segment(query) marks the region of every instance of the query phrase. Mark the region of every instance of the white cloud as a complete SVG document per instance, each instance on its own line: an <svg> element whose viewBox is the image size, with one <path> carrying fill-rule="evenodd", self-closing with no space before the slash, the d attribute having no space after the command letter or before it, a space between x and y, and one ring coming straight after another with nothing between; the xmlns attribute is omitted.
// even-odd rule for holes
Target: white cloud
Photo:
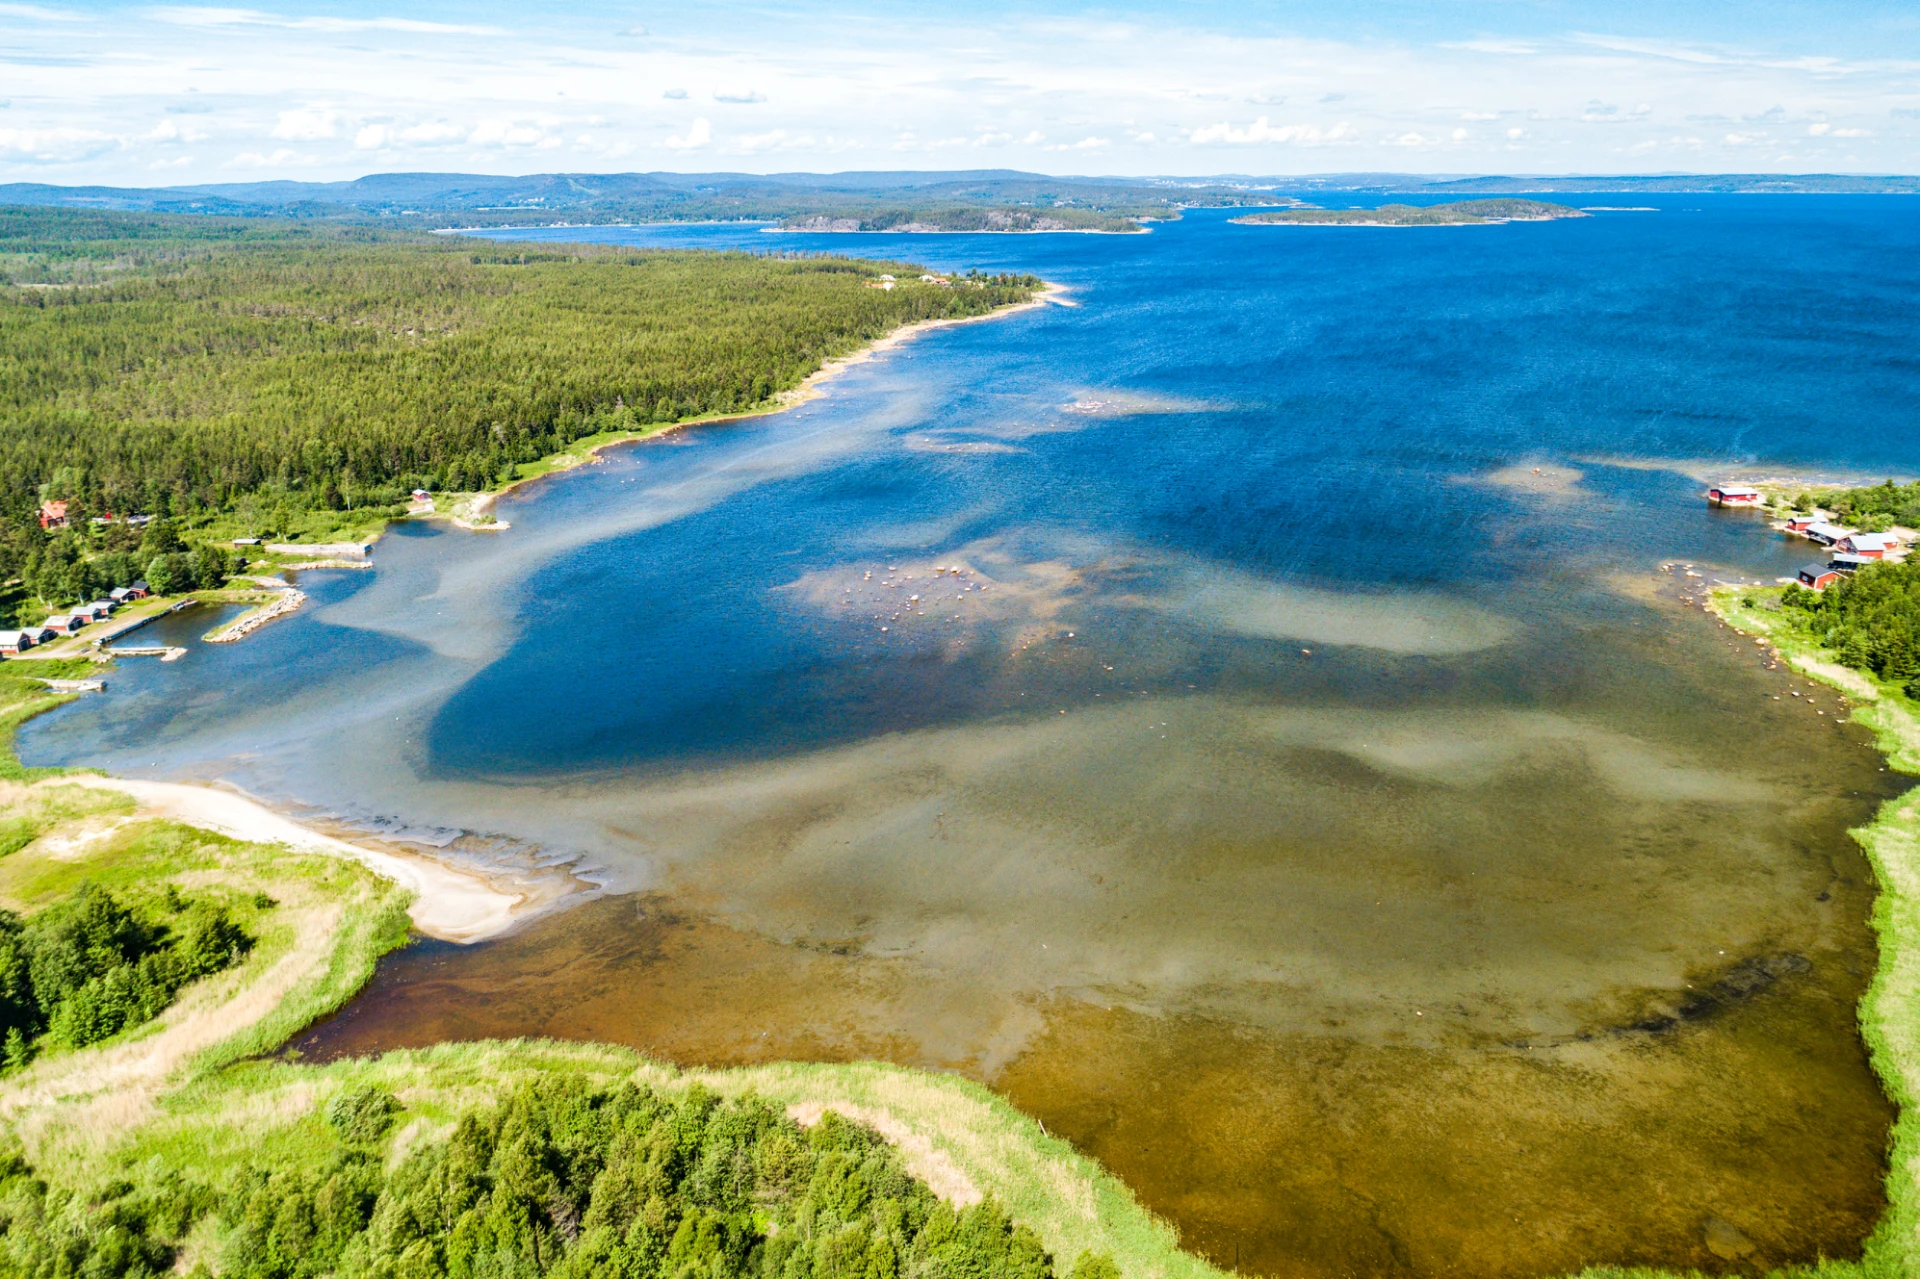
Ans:
<svg viewBox="0 0 1920 1279"><path fill-rule="evenodd" d="M736 141L732 149L748 154L781 149L789 140L790 135L782 128L763 133L743 136Z"/></svg>
<svg viewBox="0 0 1920 1279"><path fill-rule="evenodd" d="M60 181L151 181L146 165L193 150L195 168L212 181L228 152L207 154L205 139L251 133L245 165L300 166L330 178L408 167L530 172L553 147L576 148L575 169L607 168L623 148L697 170L722 153L768 169L890 167L896 150L931 164L992 150L994 166L1113 173L1291 172L1416 167L1414 155L1444 153L1450 171L1509 171L1523 149L1528 167L1600 172L1657 167L1635 157L1673 154L1692 170L1773 165L1791 137L1807 165L1909 171L1920 148L1920 64L1903 38L1885 37L1871 56L1835 53L1875 44L1809 35L1754 48L1766 27L1719 22L1728 39L1663 40L1673 23L1621 15L1619 32L1559 37L1499 28L1440 44L1411 29L1346 40L1266 33L1189 8L1175 19L1037 18L1014 12L989 25L873 8L855 30L829 29L793 8L759 11L755 21L697 6L676 11L672 31L620 39L638 10L434 9L396 3L251 0L112 9L64 0L0 0L14 141L0 150L0 171ZM774 103L719 120L753 120L746 137L683 116L695 84L714 107ZM193 133L147 136L157 120L193 104L207 116ZM524 25L511 40L493 23Z"/></svg>
<svg viewBox="0 0 1920 1279"><path fill-rule="evenodd" d="M62 23L83 22L89 20L89 16L77 13L54 10L30 4L0 3L0 16L18 18L29 21Z"/></svg>
<svg viewBox="0 0 1920 1279"><path fill-rule="evenodd" d="M704 147L710 143L712 135L710 122L706 118L702 117L694 120L684 135L669 136L664 143L668 148L676 150L692 150Z"/></svg>
<svg viewBox="0 0 1920 1279"><path fill-rule="evenodd" d="M316 157L301 154L283 146L269 153L253 152L241 152L228 161L222 167L237 169L282 169L298 167L310 167L317 162Z"/></svg>
<svg viewBox="0 0 1920 1279"><path fill-rule="evenodd" d="M1489 54L1511 56L1532 56L1541 51L1535 44L1519 41L1492 39L1480 39L1447 43L1441 47Z"/></svg>
<svg viewBox="0 0 1920 1279"><path fill-rule="evenodd" d="M431 35L507 35L512 33L497 27L465 24L448 24L397 17L345 18L326 16L287 17L250 9L204 6L166 6L150 10L151 17L166 23L194 27L258 26L334 33L391 32Z"/></svg>
<svg viewBox="0 0 1920 1279"><path fill-rule="evenodd" d="M123 145L118 137L102 132L70 128L30 129L0 128L0 158L37 165L70 163L98 157Z"/></svg>
<svg viewBox="0 0 1920 1279"><path fill-rule="evenodd" d="M355 134L354 145L357 150L379 150L409 147L436 147L471 141L472 135L467 128L445 121L433 121L400 128L390 123L374 123L363 126Z"/></svg>
<svg viewBox="0 0 1920 1279"><path fill-rule="evenodd" d="M465 141L474 146L502 148L552 148L561 145L561 139L551 134L548 129L539 123L525 121L489 120L481 123L466 136Z"/></svg>
<svg viewBox="0 0 1920 1279"><path fill-rule="evenodd" d="M318 141L332 138L337 135L344 120L344 113L332 108L302 107L279 112L278 121L269 135L276 139L292 141Z"/></svg>
<svg viewBox="0 0 1920 1279"><path fill-rule="evenodd" d="M1270 124L1268 117L1262 116L1243 129L1224 122L1188 131L1189 142L1199 145L1219 143L1240 144L1274 143L1302 145L1319 145L1347 140L1355 136L1355 131L1344 122L1327 130L1315 125L1300 124L1276 126Z"/></svg>
<svg viewBox="0 0 1920 1279"><path fill-rule="evenodd" d="M204 140L208 136L205 131L169 119L162 121L144 136L145 140L161 142L172 142L191 143Z"/></svg>

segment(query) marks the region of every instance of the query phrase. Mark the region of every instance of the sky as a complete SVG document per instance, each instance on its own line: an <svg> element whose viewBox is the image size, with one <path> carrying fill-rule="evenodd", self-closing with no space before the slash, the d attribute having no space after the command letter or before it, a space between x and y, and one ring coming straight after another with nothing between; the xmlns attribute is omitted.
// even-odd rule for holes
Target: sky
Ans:
<svg viewBox="0 0 1920 1279"><path fill-rule="evenodd" d="M1632 0L1343 0L1279 3L1162 0L1126 7L905 0L859 6L833 2L524 5L288 0L276 7L0 2L0 181L153 186L285 178L332 181L377 172L742 172L1012 168L1060 174L1569 173L1920 172L1920 1Z"/></svg>

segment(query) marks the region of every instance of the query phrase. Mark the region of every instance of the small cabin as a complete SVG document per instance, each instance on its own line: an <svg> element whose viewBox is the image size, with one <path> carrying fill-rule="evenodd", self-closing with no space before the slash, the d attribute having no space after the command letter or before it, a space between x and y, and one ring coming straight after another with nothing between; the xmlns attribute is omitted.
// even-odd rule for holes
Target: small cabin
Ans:
<svg viewBox="0 0 1920 1279"><path fill-rule="evenodd" d="M145 580L136 580L127 590L129 599L145 599L151 594L151 589Z"/></svg>
<svg viewBox="0 0 1920 1279"><path fill-rule="evenodd" d="M109 592L109 598L118 604L126 604L130 599L128 588L122 587L120 588L115 588Z"/></svg>
<svg viewBox="0 0 1920 1279"><path fill-rule="evenodd" d="M1812 525L1818 521L1814 515L1793 515L1788 517L1784 524L1786 531L1798 533L1804 533Z"/></svg>
<svg viewBox="0 0 1920 1279"><path fill-rule="evenodd" d="M34 644L43 645L59 638L56 633L43 626L29 626L22 629L21 633L25 636Z"/></svg>
<svg viewBox="0 0 1920 1279"><path fill-rule="evenodd" d="M415 502L426 502L431 500L431 494L425 489L417 488L411 491L411 499Z"/></svg>
<svg viewBox="0 0 1920 1279"><path fill-rule="evenodd" d="M1722 485L1709 489L1708 496L1710 503L1721 506L1758 506L1763 504L1764 498L1759 489L1747 486L1732 485Z"/></svg>
<svg viewBox="0 0 1920 1279"><path fill-rule="evenodd" d="M1817 521L1811 524L1804 530L1807 537L1823 545L1834 545L1852 535L1853 531L1830 523Z"/></svg>
<svg viewBox="0 0 1920 1279"><path fill-rule="evenodd" d="M1798 570L1797 579L1801 586L1820 592L1841 576L1838 571L1826 565L1815 564L1804 566Z"/></svg>
<svg viewBox="0 0 1920 1279"><path fill-rule="evenodd" d="M1828 567L1843 573L1852 573L1865 566L1875 562L1878 558L1846 552L1837 552L1829 560Z"/></svg>
<svg viewBox="0 0 1920 1279"><path fill-rule="evenodd" d="M88 604L81 611L97 620L103 620L110 617L116 608L115 603L109 600L98 600Z"/></svg>
<svg viewBox="0 0 1920 1279"><path fill-rule="evenodd" d="M69 519L69 506L66 500L48 500L42 502L39 511L39 521L43 530L66 527Z"/></svg>
<svg viewBox="0 0 1920 1279"><path fill-rule="evenodd" d="M84 619L75 615L56 615L46 619L43 624L45 628L60 634L72 634L78 632L86 623Z"/></svg>
<svg viewBox="0 0 1920 1279"><path fill-rule="evenodd" d="M9 654L16 654L31 648L35 642L32 635L25 631L0 631L0 653Z"/></svg>
<svg viewBox="0 0 1920 1279"><path fill-rule="evenodd" d="M1877 559L1883 558L1887 552L1899 548L1898 540L1886 533L1860 533L1856 532L1841 540L1837 545L1840 550Z"/></svg>

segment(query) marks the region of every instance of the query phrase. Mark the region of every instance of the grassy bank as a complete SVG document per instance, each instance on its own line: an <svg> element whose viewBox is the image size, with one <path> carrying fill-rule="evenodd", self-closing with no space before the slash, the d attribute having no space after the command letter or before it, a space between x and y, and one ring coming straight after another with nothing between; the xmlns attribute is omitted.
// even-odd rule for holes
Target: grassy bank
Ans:
<svg viewBox="0 0 1920 1279"><path fill-rule="evenodd" d="M1910 791L1883 804L1871 825L1853 832L1873 865L1880 889L1872 922L1879 942L1880 966L1859 1010L1862 1033L1885 1088L1901 1110L1892 1135L1887 1185L1888 1211L1858 1266L1827 1263L1818 1274L1883 1279L1920 1274L1920 1119L1913 1108L1920 1099L1920 791ZM1796 671L1844 691L1852 703L1851 719L1871 729L1893 770L1920 775L1920 709L1897 684L1847 666L1809 639L1778 606L1780 588L1723 588L1712 593L1712 609L1741 633L1766 640Z"/></svg>
<svg viewBox="0 0 1920 1279"><path fill-rule="evenodd" d="M334 1098L369 1088L392 1094L405 1111L374 1153L390 1168L412 1149L447 1140L463 1115L504 1098L518 1083L560 1075L602 1089L630 1081L675 1095L698 1083L725 1097L757 1096L810 1123L828 1109L869 1125L894 1142L908 1171L955 1205L990 1196L1043 1240L1061 1276L1082 1252L1108 1253L1128 1278L1206 1279L1218 1272L1180 1250L1172 1230L1143 1210L1118 1181L993 1094L960 1079L879 1065L778 1065L730 1071L679 1071L611 1046L528 1041L461 1044L320 1065L266 1056L306 1024L344 1004L368 980L379 957L405 940L407 894L351 862L232 840L138 814L124 794L64 784L56 778L1 783L0 906L31 916L89 883L132 899L175 888L233 901L255 944L240 965L190 986L162 1016L87 1048L52 1051L0 1078L0 1118L21 1142L25 1158L77 1221L119 1203L179 1201L185 1186L212 1199L250 1170L322 1168L366 1154L325 1117ZM217 1264L231 1221L204 1209L180 1239L179 1265ZM37 694L23 705L55 704Z"/></svg>

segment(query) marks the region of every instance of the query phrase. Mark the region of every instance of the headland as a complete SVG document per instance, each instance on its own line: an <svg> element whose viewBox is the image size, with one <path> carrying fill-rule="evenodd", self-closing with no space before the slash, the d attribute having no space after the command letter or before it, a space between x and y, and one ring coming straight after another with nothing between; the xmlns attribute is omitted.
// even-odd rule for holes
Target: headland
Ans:
<svg viewBox="0 0 1920 1279"><path fill-rule="evenodd" d="M1235 224L1258 226L1369 226L1414 227L1480 225L1589 217L1588 213L1570 206L1518 198L1493 198L1420 206L1392 203L1372 209L1338 209L1294 208L1262 212L1232 219Z"/></svg>

